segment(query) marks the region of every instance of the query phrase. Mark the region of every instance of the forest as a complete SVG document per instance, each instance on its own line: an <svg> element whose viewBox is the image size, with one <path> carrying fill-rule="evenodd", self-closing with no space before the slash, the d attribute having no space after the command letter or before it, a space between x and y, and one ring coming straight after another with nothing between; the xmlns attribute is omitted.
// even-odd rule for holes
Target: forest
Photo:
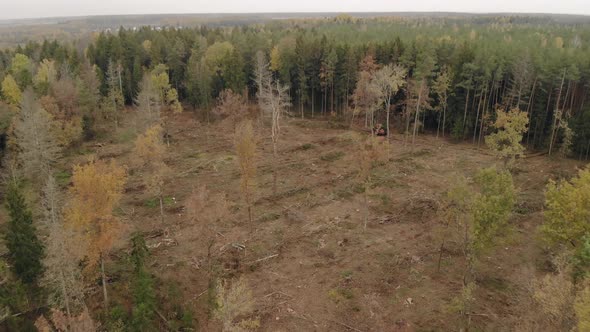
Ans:
<svg viewBox="0 0 590 332"><path fill-rule="evenodd" d="M512 15L341 15L330 17L290 17L260 21L254 18L189 26L118 28L71 38L30 41L0 50L0 233L0 331L410 331L431 330L590 331L590 168L590 56L590 19L574 16Z"/></svg>

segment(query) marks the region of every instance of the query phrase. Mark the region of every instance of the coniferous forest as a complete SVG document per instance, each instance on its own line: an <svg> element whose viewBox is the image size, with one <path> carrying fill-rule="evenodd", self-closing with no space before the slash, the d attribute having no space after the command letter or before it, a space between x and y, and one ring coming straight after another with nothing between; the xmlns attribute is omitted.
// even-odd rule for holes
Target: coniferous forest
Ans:
<svg viewBox="0 0 590 332"><path fill-rule="evenodd" d="M404 331L433 330L588 331L590 322L590 170L585 166L590 157L590 18L543 15L341 15L336 16L162 26L120 27L62 39L33 39L0 49L0 115L1 199L0 330L11 331Z"/></svg>

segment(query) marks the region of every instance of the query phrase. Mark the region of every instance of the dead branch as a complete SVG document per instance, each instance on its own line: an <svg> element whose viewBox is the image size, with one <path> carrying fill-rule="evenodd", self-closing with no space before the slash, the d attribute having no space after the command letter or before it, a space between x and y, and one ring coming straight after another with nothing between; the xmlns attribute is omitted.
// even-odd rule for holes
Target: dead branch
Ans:
<svg viewBox="0 0 590 332"><path fill-rule="evenodd" d="M251 264L267 260L278 256L280 254L273 254L253 261L247 262L244 264Z"/></svg>
<svg viewBox="0 0 590 332"><path fill-rule="evenodd" d="M363 331L353 327L344 323L339 322L331 320L333 322L347 328L347 329L352 330L358 332L363 332Z"/></svg>
<svg viewBox="0 0 590 332"><path fill-rule="evenodd" d="M169 323L165 317L165 316L161 315L163 314L159 312L160 311L156 309L155 312L164 323L167 328L168 331L171 331L171 328Z"/></svg>

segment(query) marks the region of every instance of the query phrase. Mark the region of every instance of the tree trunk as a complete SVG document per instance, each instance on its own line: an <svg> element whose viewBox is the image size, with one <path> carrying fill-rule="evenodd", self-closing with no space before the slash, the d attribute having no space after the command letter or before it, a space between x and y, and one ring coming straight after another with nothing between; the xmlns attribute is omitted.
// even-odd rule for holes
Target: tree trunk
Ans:
<svg viewBox="0 0 590 332"><path fill-rule="evenodd" d="M437 128L437 132L436 136L437 140L439 138L441 123L442 111L439 111L438 113Z"/></svg>
<svg viewBox="0 0 590 332"><path fill-rule="evenodd" d="M551 99L553 92L553 84L551 84L549 89L548 92L548 98L546 106L546 111L544 115L543 120L540 124L540 125L536 127L533 139L533 147L537 146L537 136L539 128L540 126L541 135L538 136L540 137L544 131L546 122L549 115L550 109Z"/></svg>
<svg viewBox="0 0 590 332"><path fill-rule="evenodd" d="M162 223L164 220L164 213L163 202L163 198L161 194L159 196L160 213L160 219Z"/></svg>
<svg viewBox="0 0 590 332"><path fill-rule="evenodd" d="M331 89L331 114L334 114L334 83L332 80Z"/></svg>
<svg viewBox="0 0 590 332"><path fill-rule="evenodd" d="M311 108L312 110L311 117L314 118L315 108L315 95L313 86L312 84L311 97Z"/></svg>
<svg viewBox="0 0 590 332"><path fill-rule="evenodd" d="M446 102L444 106L443 104L443 117L442 132L442 136L444 139L445 135L445 131L446 117L446 109L447 107Z"/></svg>
<svg viewBox="0 0 590 332"><path fill-rule="evenodd" d="M415 119L413 131L412 142L413 146L415 143L415 138L417 129L417 125L419 117L419 112L421 99L423 87L425 83L425 81L426 80L422 79L419 89L418 98L416 108Z"/></svg>
<svg viewBox="0 0 590 332"><path fill-rule="evenodd" d="M444 249L444 245L445 243L444 238L440 246L439 250L439 254L437 266L437 273L441 272L440 271L442 258Z"/></svg>
<svg viewBox="0 0 590 332"><path fill-rule="evenodd" d="M476 113L476 118L474 124L473 143L475 145L477 134L477 130L480 112L481 105L482 103L482 99L487 89L485 88L481 90L481 91Z"/></svg>
<svg viewBox="0 0 590 332"><path fill-rule="evenodd" d="M564 71L561 84L556 103L556 108L553 121L552 131L549 149L548 154L550 156L552 152L553 147L556 134L558 129L557 126L559 123L557 117L558 117L559 107L562 91L566 73L566 69L564 69Z"/></svg>
<svg viewBox="0 0 590 332"><path fill-rule="evenodd" d="M66 332L67 332L71 323L71 312L69 300L69 296L66 285L65 278L63 271L60 271L60 281L62 292L62 294L64 299L66 310L68 324L67 325Z"/></svg>
<svg viewBox="0 0 590 332"><path fill-rule="evenodd" d="M529 147L529 142L531 130L530 129L531 125L530 124L532 121L533 117L534 105L533 107L534 101L534 100L536 89L535 91L537 81L537 77L536 76L532 87L531 94L527 107L527 111L526 111L529 116L529 127L527 130L526 146Z"/></svg>
<svg viewBox="0 0 590 332"><path fill-rule="evenodd" d="M390 139L390 99L390 97L392 96L388 95L387 97L386 106L386 117L387 125L386 123L387 137L388 142Z"/></svg>
<svg viewBox="0 0 590 332"><path fill-rule="evenodd" d="M109 302L108 301L108 297L106 283L106 278L104 266L104 255L105 254L101 253L100 260L101 276L102 282L103 294L105 309L109 308L108 307Z"/></svg>
<svg viewBox="0 0 590 332"><path fill-rule="evenodd" d="M463 126L463 135L464 135L466 123L466 118L468 106L469 99L470 93L470 89L468 89L467 92L464 109Z"/></svg>
<svg viewBox="0 0 590 332"><path fill-rule="evenodd" d="M484 131L484 121L489 102L488 98L492 99L491 98L491 94L493 93L493 85L492 87L489 92L490 93L484 94L484 98L482 110L482 114L480 122L481 122L480 127L478 142L477 146L479 150L479 148L481 144L482 138Z"/></svg>
<svg viewBox="0 0 590 332"><path fill-rule="evenodd" d="M273 165L273 185L272 189L273 191L273 195L276 195L277 193L277 165L278 161L277 146L276 141L273 140L273 154L274 158Z"/></svg>
<svg viewBox="0 0 590 332"><path fill-rule="evenodd" d="M369 213L368 200L368 193L369 185L368 187L367 182L365 179L365 185L364 183L365 188L364 193L364 227L365 231L367 227Z"/></svg>

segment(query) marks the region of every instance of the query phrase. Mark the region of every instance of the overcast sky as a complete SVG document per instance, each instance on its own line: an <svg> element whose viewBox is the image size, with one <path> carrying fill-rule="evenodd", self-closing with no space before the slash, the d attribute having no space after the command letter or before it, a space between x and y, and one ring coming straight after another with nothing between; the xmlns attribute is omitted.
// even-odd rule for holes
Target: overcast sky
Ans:
<svg viewBox="0 0 590 332"><path fill-rule="evenodd" d="M510 12L555 13L581 14L590 15L590 0L430 0L293 0L162 0L0 0L0 19L65 16L128 14L185 13L244 13L267 12L363 12L428 11L483 12Z"/></svg>

